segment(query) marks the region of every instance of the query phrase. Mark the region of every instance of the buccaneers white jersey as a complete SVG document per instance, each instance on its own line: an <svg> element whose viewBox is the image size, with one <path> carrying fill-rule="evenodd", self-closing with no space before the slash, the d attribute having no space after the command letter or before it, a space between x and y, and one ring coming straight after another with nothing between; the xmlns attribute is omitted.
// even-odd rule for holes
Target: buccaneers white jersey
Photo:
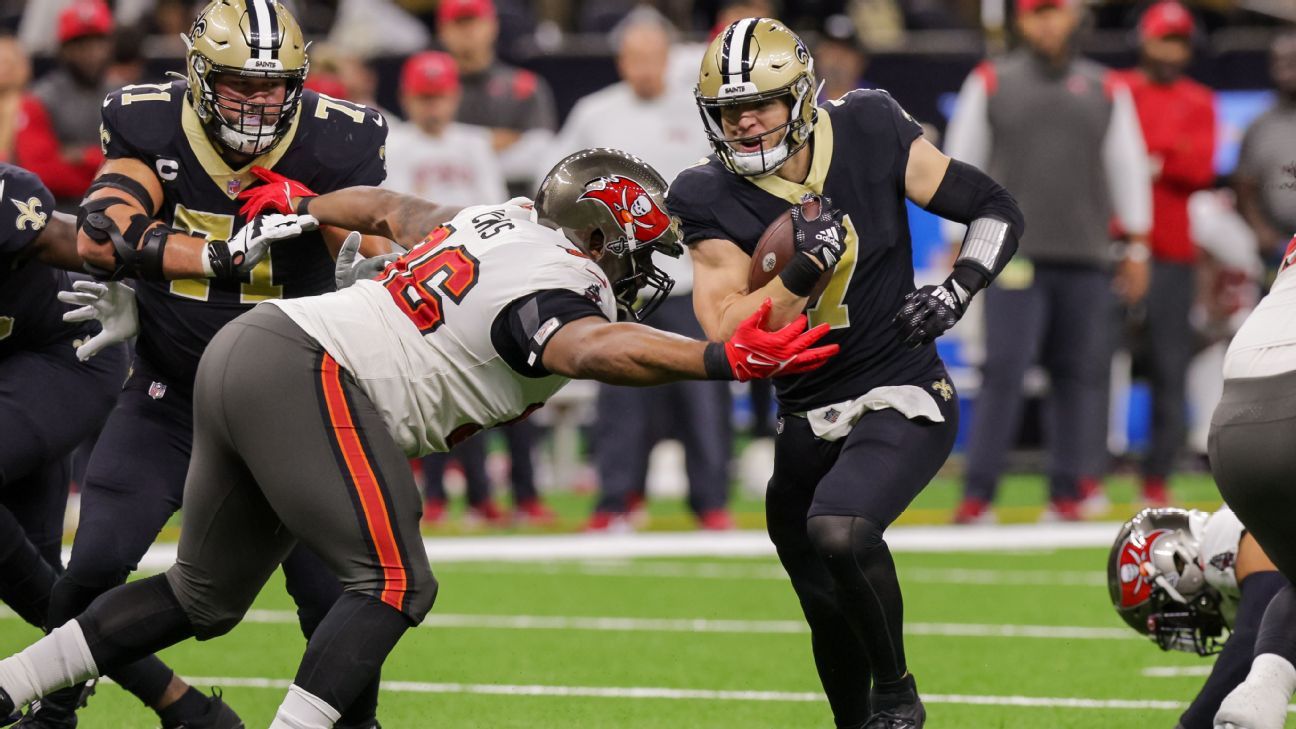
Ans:
<svg viewBox="0 0 1296 729"><path fill-rule="evenodd" d="M378 408L395 440L410 457L445 450L477 430L520 418L541 405L569 380L542 372L536 376L521 375L498 351L491 332L501 314L514 302L542 291L565 291L588 299L590 308L615 321L615 304L608 280L600 268L558 232L538 224L532 209L507 204L466 208L373 280L361 281L342 291L314 297L273 301L345 368ZM556 318L538 318L527 327L533 342L529 364L536 365L539 349L564 322Z"/></svg>
<svg viewBox="0 0 1296 729"><path fill-rule="evenodd" d="M1214 513L1208 514L1194 510L1190 522L1194 536L1199 540L1198 564L1207 583L1219 591L1223 599L1222 608L1228 623L1232 625L1241 594L1236 575L1236 560L1244 527L1228 506L1224 506Z"/></svg>
<svg viewBox="0 0 1296 729"><path fill-rule="evenodd" d="M1229 379L1272 376L1296 370L1296 270L1296 239L1292 240L1284 257L1284 263L1270 291L1260 302L1242 325L1228 347L1223 368L1224 378Z"/></svg>

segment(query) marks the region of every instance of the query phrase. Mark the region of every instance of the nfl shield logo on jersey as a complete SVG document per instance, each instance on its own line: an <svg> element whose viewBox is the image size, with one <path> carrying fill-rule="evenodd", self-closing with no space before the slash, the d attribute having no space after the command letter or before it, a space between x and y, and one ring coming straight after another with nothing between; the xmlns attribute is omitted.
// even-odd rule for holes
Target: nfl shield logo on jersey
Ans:
<svg viewBox="0 0 1296 729"><path fill-rule="evenodd" d="M238 179L230 179L227 184L227 195L236 195L240 190L242 182Z"/></svg>
<svg viewBox="0 0 1296 729"><path fill-rule="evenodd" d="M157 400L165 396L167 389L166 384L157 381L153 381L148 388L148 395L153 399Z"/></svg>

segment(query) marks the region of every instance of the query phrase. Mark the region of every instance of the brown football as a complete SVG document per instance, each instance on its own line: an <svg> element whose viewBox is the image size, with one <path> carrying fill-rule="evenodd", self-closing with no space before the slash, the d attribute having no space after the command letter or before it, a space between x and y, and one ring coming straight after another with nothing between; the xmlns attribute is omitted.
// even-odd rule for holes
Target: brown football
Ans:
<svg viewBox="0 0 1296 729"><path fill-rule="evenodd" d="M791 216L791 208L773 221L761 236L753 252L748 284L748 291L756 291L765 285L780 272L796 253ZM809 299L811 303L816 302L832 278L832 271L825 271L811 292Z"/></svg>

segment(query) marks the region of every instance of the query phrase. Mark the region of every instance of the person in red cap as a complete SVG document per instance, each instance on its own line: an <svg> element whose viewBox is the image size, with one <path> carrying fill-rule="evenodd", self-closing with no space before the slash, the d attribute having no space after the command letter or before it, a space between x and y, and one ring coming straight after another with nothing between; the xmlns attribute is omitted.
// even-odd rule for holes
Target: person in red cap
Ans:
<svg viewBox="0 0 1296 729"><path fill-rule="evenodd" d="M547 83L534 73L502 63L496 58L495 45L499 30L497 14L492 0L442 0L437 10L438 40L457 63L462 92L457 121L491 128L494 149L499 153L506 177L514 194L524 194L533 189L535 160L544 154L551 143L556 126L556 115L552 93Z"/></svg>
<svg viewBox="0 0 1296 729"><path fill-rule="evenodd" d="M1130 88L1148 149L1153 182L1153 220L1149 238L1152 260L1149 291L1144 308L1144 332L1151 367L1152 415L1150 444L1142 465L1143 499L1150 505L1161 506L1169 504L1167 481L1186 436L1185 387L1194 336L1189 317L1195 296L1196 248L1189 231L1188 198L1193 192L1210 187L1215 177L1214 164L1216 125L1212 91L1184 74L1192 57L1193 17L1184 6L1172 0L1152 4L1139 21L1140 66L1118 74L1118 78Z"/></svg>
<svg viewBox="0 0 1296 729"><path fill-rule="evenodd" d="M468 206L487 201L502 201L510 197L492 143L491 131L486 127L455 122L462 94L458 67L453 57L443 52L423 52L410 57L401 71L400 104L408 123L392 127L388 144L401 152L389 158L386 188L452 205ZM425 488L424 520L432 525L444 520L447 498L442 479L447 463L452 459L460 463L466 480L469 519L492 526L502 526L507 516L492 499L486 465L486 437L483 433L455 446L451 452L431 454L420 460ZM553 514L540 502L531 474L532 440L525 431L519 439L515 425L505 430L514 462L513 485L517 521L550 522Z"/></svg>
<svg viewBox="0 0 1296 729"><path fill-rule="evenodd" d="M1116 293L1130 306L1146 294L1150 255L1146 241L1151 222L1151 182L1146 150L1130 90L1107 69L1076 54L1075 38L1083 20L1080 0L1017 0L1017 25L1023 44L1009 54L983 63L967 78L946 132L946 154L989 171L1003 186L1014 191L1028 225L1017 256L985 295L985 357L970 436L963 501L953 517L958 524L992 520L991 506L1023 416L1023 376L1037 362L1047 370L1050 380L1047 403L1049 505L1043 520L1079 520L1082 481L1106 456L1106 407ZM1114 261L1108 224L1113 215L1122 221L1130 242ZM951 223L946 230L947 240L959 241L962 231Z"/></svg>
<svg viewBox="0 0 1296 729"><path fill-rule="evenodd" d="M55 195L58 209L72 212L94 178L103 157L99 144L99 119L102 100L111 89L105 79L112 57L113 17L103 0L76 0L59 14L57 29L59 43L58 68L42 77L33 87L32 97L26 105L24 125L17 137L15 161L38 175Z"/></svg>

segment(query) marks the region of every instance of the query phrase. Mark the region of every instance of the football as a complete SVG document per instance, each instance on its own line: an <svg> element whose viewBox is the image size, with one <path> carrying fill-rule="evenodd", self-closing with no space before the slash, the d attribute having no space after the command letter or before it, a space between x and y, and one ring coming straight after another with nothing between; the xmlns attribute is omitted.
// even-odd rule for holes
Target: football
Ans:
<svg viewBox="0 0 1296 729"><path fill-rule="evenodd" d="M752 256L751 268L749 272L748 291L755 291L762 287L778 274L791 259L796 252L790 207L768 226L758 241ZM815 302L824 291L832 277L832 271L825 271L811 292L809 302Z"/></svg>

